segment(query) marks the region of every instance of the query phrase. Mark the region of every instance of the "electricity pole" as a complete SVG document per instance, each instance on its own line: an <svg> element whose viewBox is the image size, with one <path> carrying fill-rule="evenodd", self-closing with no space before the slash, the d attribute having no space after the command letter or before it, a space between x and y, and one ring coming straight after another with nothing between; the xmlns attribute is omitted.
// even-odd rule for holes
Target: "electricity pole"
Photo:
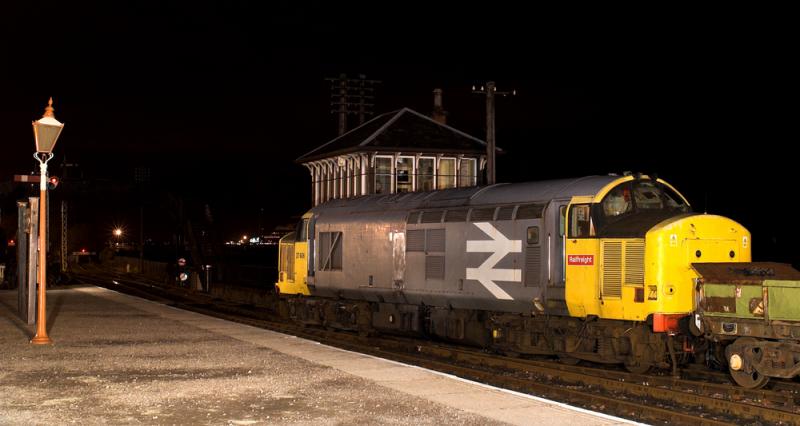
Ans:
<svg viewBox="0 0 800 426"><path fill-rule="evenodd" d="M486 97L486 124L487 160L487 170L486 174L487 180L487 184L492 184L496 183L496 163L495 158L496 154L495 131L495 96L499 96L516 95L516 90L509 92L497 92L496 86L494 81L488 81L485 87L481 87L478 91L473 85L472 89L473 93L484 94Z"/></svg>

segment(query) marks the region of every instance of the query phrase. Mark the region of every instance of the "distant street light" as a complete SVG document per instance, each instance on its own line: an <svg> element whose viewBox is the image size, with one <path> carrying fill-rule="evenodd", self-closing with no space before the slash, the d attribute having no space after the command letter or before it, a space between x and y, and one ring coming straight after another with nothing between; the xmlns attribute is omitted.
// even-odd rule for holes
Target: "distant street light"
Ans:
<svg viewBox="0 0 800 426"><path fill-rule="evenodd" d="M33 157L40 163L40 196L39 219L39 249L38 304L36 336L31 340L31 344L52 344L52 340L48 337L46 327L46 285L47 281L46 268L46 237L46 225L47 173L47 164L53 157L53 150L64 125L55 119L52 104L52 98L50 98L42 119L32 122L37 150Z"/></svg>
<svg viewBox="0 0 800 426"><path fill-rule="evenodd" d="M120 245L120 241L122 234L123 236L123 231L122 229L118 227L113 230L113 234L115 238L116 245L117 247Z"/></svg>

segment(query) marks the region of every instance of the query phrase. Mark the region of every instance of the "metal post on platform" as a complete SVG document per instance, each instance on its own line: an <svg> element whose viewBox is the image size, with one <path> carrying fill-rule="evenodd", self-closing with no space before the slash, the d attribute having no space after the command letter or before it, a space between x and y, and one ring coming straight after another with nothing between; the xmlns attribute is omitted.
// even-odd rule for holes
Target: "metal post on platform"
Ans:
<svg viewBox="0 0 800 426"><path fill-rule="evenodd" d="M37 219L39 216L39 199L36 197L29 197L29 214L27 223L28 243L27 265L28 269L27 278L28 307L27 316L27 324L34 324L36 316L37 299L36 295L37 283L38 246L39 223Z"/></svg>
<svg viewBox="0 0 800 426"><path fill-rule="evenodd" d="M18 308L18 312L21 318L27 323L28 319L28 273L27 263L28 257L28 240L27 231L29 228L29 210L28 203L23 201L17 201L18 211L18 227L16 240L17 258L17 268Z"/></svg>
<svg viewBox="0 0 800 426"><path fill-rule="evenodd" d="M66 273L68 269L68 207L67 200L61 200L61 227L60 250L60 254L61 272Z"/></svg>
<svg viewBox="0 0 800 426"><path fill-rule="evenodd" d="M39 345L53 343L47 334L46 325L46 311L47 259L46 255L47 247L47 163L54 157L52 151L63 128L64 124L57 121L54 116L54 109L52 105L52 98L50 98L42 118L32 123L34 132L36 147L34 158L40 163L40 195L39 218L39 269L38 300L36 334L30 343Z"/></svg>

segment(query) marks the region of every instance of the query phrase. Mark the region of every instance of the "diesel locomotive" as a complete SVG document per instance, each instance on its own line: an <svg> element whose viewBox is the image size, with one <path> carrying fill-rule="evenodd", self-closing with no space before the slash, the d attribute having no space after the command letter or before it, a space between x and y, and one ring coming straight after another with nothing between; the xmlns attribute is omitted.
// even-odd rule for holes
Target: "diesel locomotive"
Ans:
<svg viewBox="0 0 800 426"><path fill-rule="evenodd" d="M696 264L748 264L751 260L751 235L742 225L722 216L693 213L687 200L666 181L644 175L612 175L432 191L376 195L331 200L308 211L293 232L280 241L277 289L284 314L299 322L362 332L387 332L431 336L511 353L555 355L568 364L580 360L623 364L631 371L644 372L653 367L672 368L696 354L718 353L726 364L729 357L721 353L730 339L715 339L717 333L700 310L703 280ZM764 385L745 380L743 384L750 387Z"/></svg>

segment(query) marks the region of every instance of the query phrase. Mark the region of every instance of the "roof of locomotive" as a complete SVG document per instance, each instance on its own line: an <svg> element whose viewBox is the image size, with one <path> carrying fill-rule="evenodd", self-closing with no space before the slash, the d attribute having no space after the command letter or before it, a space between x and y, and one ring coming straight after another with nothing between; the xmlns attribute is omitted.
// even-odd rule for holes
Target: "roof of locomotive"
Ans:
<svg viewBox="0 0 800 426"><path fill-rule="evenodd" d="M448 208L466 206L546 202L556 199L570 198L574 196L593 196L609 184L621 178L621 176L590 176L578 178L518 183L502 183L488 186L452 189L423 192L369 195L346 199L335 199L314 207L311 211L315 213L331 213L335 212L339 214L372 212L377 211L403 211L438 208Z"/></svg>

